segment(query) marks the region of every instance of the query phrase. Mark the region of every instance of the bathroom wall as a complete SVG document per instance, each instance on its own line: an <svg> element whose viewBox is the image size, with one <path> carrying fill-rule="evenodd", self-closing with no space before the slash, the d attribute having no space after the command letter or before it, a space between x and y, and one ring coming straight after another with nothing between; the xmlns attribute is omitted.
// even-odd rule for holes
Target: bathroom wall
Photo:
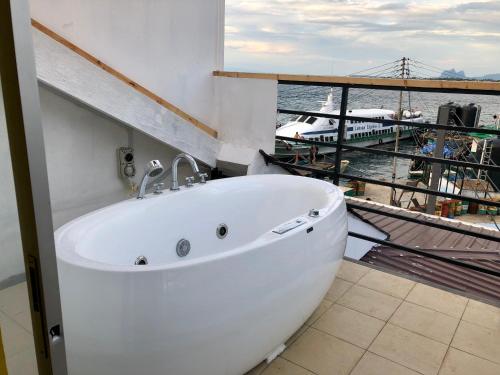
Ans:
<svg viewBox="0 0 500 375"><path fill-rule="evenodd" d="M259 149L273 152L276 115L277 81L212 77L213 71L223 69L225 0L121 0L118 7L116 0L30 0L32 17L101 60L207 124L218 131L221 144L221 157L223 161L244 166L249 164Z"/></svg>
<svg viewBox="0 0 500 375"><path fill-rule="evenodd" d="M45 87L40 86L40 97L50 191L54 225L57 228L72 219L96 209L128 198L135 194L131 191L129 183L118 175L117 149L123 146L130 146L134 147L137 174L133 181L139 183L145 164L151 159L159 159L166 168L170 167L172 159L179 152L139 132L132 130L113 119L79 104L66 96ZM0 116L0 168L2 179L0 186L0 251L2 258L0 265L0 288L18 281L20 275L24 273L12 175L5 125L4 110L1 105ZM192 174L187 164L180 163L180 182ZM170 183L170 175L163 181L167 188Z"/></svg>
<svg viewBox="0 0 500 375"><path fill-rule="evenodd" d="M129 183L118 175L117 148L124 146L134 147L137 175L133 180L138 184L142 176L145 164L151 159L159 159L166 168L170 167L172 160L179 152L141 133L131 130L112 119L79 104L64 96L42 86L40 95L51 199L54 223L56 228L68 221L85 213L135 195L130 189ZM190 170L182 163L180 180L181 182ZM169 187L170 176L163 181Z"/></svg>
<svg viewBox="0 0 500 375"><path fill-rule="evenodd" d="M224 0L119 0L30 0L32 17L111 66L202 121L209 124L213 118L214 83L212 75L213 70L221 69L223 64Z"/></svg>

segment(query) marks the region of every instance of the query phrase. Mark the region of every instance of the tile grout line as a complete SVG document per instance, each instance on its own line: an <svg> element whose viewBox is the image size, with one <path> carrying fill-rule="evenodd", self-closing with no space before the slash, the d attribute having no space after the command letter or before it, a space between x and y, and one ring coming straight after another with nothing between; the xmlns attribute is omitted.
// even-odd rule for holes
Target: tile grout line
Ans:
<svg viewBox="0 0 500 375"><path fill-rule="evenodd" d="M437 374L440 372L447 357L449 353L450 348L454 338L455 338L456 332L457 332L463 317L468 306L470 301L468 298L465 306L463 310L457 325L454 331L451 339L448 345L444 356L439 367Z"/></svg>
<svg viewBox="0 0 500 375"><path fill-rule="evenodd" d="M3 311L0 311L10 322L16 325L16 326L24 331L31 336L33 336L33 333L29 331L12 317L12 316L8 314ZM19 312L18 314L20 314Z"/></svg>
<svg viewBox="0 0 500 375"><path fill-rule="evenodd" d="M367 350L367 352L380 357L390 362L405 368L416 373L424 375L426 375L420 371L416 370L411 368L406 365L404 365L393 360L385 357L384 356L374 352Z"/></svg>
<svg viewBox="0 0 500 375"><path fill-rule="evenodd" d="M341 298L356 284L352 283L351 282L352 285L347 288L336 300L337 301L326 300L332 303L331 304L323 313L321 313L313 322L312 320L311 324L305 324L309 327L310 327L314 324L328 311L335 305L340 298ZM345 281L347 280L341 279ZM325 300L325 298L322 299Z"/></svg>
<svg viewBox="0 0 500 375"><path fill-rule="evenodd" d="M299 367L315 375L319 375L318 374L310 369L307 368L292 361L288 359L281 357L282 359Z"/></svg>
<svg viewBox="0 0 500 375"><path fill-rule="evenodd" d="M373 343L387 325L389 321L397 310L398 310L401 305L404 301L404 299L402 299L398 306L397 306L393 312L384 323L384 324L378 332L376 336L372 339L367 348L363 354L349 373L350 374L352 373L359 363L369 350ZM414 284L410 290L410 292L414 288L416 284L415 285ZM361 286L357 283L355 285ZM370 315L365 314L368 316ZM380 356L383 358L385 357ZM358 310L353 310L356 311Z"/></svg>

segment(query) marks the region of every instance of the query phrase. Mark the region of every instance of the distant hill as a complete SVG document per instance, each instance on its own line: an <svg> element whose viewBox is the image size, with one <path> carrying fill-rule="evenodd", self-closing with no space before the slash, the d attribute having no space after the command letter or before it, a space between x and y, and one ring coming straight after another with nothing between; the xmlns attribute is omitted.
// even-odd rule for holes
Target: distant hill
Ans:
<svg viewBox="0 0 500 375"><path fill-rule="evenodd" d="M450 70L446 70L442 72L439 78L444 78L449 79L453 78L458 79L465 79L467 78L464 71L457 71L453 68Z"/></svg>
<svg viewBox="0 0 500 375"><path fill-rule="evenodd" d="M475 77L468 77L463 70L461 71L456 71L453 67L452 69L443 71L439 77L439 78L444 79L453 79L462 80L468 79L477 80L500 81L500 73L492 74L487 74L483 76Z"/></svg>

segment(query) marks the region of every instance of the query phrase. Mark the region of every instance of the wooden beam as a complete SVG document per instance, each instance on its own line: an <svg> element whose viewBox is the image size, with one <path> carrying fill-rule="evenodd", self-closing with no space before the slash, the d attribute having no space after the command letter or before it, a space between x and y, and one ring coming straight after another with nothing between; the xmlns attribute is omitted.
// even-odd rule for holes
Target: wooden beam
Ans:
<svg viewBox="0 0 500 375"><path fill-rule="evenodd" d="M290 74L256 73L240 72L214 71L212 75L222 77L256 79L263 79L281 81L298 82L325 83L343 85L356 85L376 87L386 87L423 89L448 90L450 89L492 92L498 92L500 95L500 82L486 81L463 81L423 79L401 79L338 76L306 75Z"/></svg>
<svg viewBox="0 0 500 375"><path fill-rule="evenodd" d="M218 136L217 131L213 129L169 102L149 90L113 68L58 34L32 18L31 23L33 27L71 50L88 61L97 66L142 94L148 97L167 109L206 133L215 138Z"/></svg>

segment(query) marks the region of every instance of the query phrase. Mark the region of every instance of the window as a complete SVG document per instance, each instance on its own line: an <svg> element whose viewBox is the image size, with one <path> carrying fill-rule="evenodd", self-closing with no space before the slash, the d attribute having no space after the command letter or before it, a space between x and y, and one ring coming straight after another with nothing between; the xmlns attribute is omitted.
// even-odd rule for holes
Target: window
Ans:
<svg viewBox="0 0 500 375"><path fill-rule="evenodd" d="M329 122L330 125L334 125L335 123L336 122L332 119L330 119Z"/></svg>
<svg viewBox="0 0 500 375"><path fill-rule="evenodd" d="M305 122L311 124L313 124L317 119L316 117L312 117L312 116L308 118Z"/></svg>
<svg viewBox="0 0 500 375"><path fill-rule="evenodd" d="M295 121L300 122L305 122L305 120L309 117L305 115L303 115L301 116Z"/></svg>

